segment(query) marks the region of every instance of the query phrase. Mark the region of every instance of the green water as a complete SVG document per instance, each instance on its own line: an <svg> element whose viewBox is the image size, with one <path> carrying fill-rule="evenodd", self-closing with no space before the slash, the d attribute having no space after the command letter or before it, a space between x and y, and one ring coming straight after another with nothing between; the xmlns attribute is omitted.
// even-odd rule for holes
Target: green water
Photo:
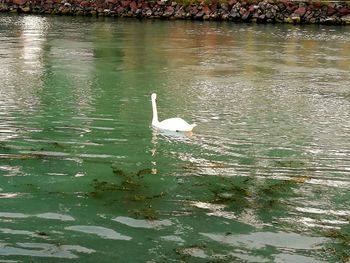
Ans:
<svg viewBox="0 0 350 263"><path fill-rule="evenodd" d="M187 21L147 21L60 17L12 16L1 14L0 19L0 262L349 262L350 252L350 27L326 27L279 25L252 25L224 23L195 23ZM192 135L164 134L151 129L151 92L157 92L160 119L179 116L198 125Z"/></svg>

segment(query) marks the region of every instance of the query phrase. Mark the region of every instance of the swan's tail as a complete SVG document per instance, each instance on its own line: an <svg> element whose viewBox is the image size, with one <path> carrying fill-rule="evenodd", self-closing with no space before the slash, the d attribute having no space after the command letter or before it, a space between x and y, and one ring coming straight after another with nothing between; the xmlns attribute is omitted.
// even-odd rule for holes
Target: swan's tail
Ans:
<svg viewBox="0 0 350 263"><path fill-rule="evenodd" d="M195 124L191 124L190 127L189 131L192 131L193 128L197 126L197 124L193 123Z"/></svg>

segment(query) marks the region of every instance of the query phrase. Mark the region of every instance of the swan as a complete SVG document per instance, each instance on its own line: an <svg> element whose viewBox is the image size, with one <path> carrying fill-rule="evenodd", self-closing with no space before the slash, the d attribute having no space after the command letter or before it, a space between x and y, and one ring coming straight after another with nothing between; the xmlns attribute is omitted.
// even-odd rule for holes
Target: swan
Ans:
<svg viewBox="0 0 350 263"><path fill-rule="evenodd" d="M169 131L182 132L190 132L197 125L195 124L190 124L188 123L184 120L180 118L170 118L159 122L158 118L158 114L157 110L156 101L157 96L154 92L151 96L153 114L152 123L152 127L156 128L156 129Z"/></svg>

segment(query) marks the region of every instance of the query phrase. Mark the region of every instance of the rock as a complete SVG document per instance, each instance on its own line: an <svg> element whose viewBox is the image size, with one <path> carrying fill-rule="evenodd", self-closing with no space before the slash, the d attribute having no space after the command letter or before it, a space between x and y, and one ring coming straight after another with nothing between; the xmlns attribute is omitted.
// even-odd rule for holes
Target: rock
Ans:
<svg viewBox="0 0 350 263"><path fill-rule="evenodd" d="M258 16L258 21L261 22L265 22L266 18L266 15L264 14L262 14Z"/></svg>
<svg viewBox="0 0 350 263"><path fill-rule="evenodd" d="M125 8L129 6L130 2L131 1L125 0L121 2L122 7Z"/></svg>
<svg viewBox="0 0 350 263"><path fill-rule="evenodd" d="M316 23L316 18L310 18L308 21L309 23L314 24Z"/></svg>
<svg viewBox="0 0 350 263"><path fill-rule="evenodd" d="M291 18L294 24L298 24L302 21L301 20L300 16L292 16Z"/></svg>
<svg viewBox="0 0 350 263"><path fill-rule="evenodd" d="M230 0L228 4L231 6L235 5L237 2L237 0Z"/></svg>
<svg viewBox="0 0 350 263"><path fill-rule="evenodd" d="M203 11L205 15L210 15L211 11L209 7L210 6L205 5L202 7L202 11Z"/></svg>
<svg viewBox="0 0 350 263"><path fill-rule="evenodd" d="M212 14L216 12L218 8L216 4L213 4L209 5L209 7L211 11Z"/></svg>
<svg viewBox="0 0 350 263"><path fill-rule="evenodd" d="M246 12L247 14L247 10L243 7L241 7L239 11L239 15L242 17Z"/></svg>
<svg viewBox="0 0 350 263"><path fill-rule="evenodd" d="M165 6L167 1L159 0L161 1L157 1L157 4L161 6Z"/></svg>
<svg viewBox="0 0 350 263"><path fill-rule="evenodd" d="M240 16L238 12L234 10L233 11L232 10L230 14L233 19L239 18Z"/></svg>
<svg viewBox="0 0 350 263"><path fill-rule="evenodd" d="M278 9L281 11L285 10L286 8L286 7L283 2L281 2L277 4Z"/></svg>
<svg viewBox="0 0 350 263"><path fill-rule="evenodd" d="M304 16L304 15L306 12L306 8L304 7L301 7L297 8L294 12L295 15L300 17Z"/></svg>
<svg viewBox="0 0 350 263"><path fill-rule="evenodd" d="M137 4L135 1L131 1L129 5L131 11L134 12L138 9Z"/></svg>
<svg viewBox="0 0 350 263"><path fill-rule="evenodd" d="M254 12L257 8L258 10L258 6L256 5L251 5L248 7L248 11L250 12Z"/></svg>
<svg viewBox="0 0 350 263"><path fill-rule="evenodd" d="M248 21L250 17L250 13L251 12L247 11L245 13L241 15L242 20L246 22L247 21Z"/></svg>
<svg viewBox="0 0 350 263"><path fill-rule="evenodd" d="M350 14L350 12L349 8L344 6L345 7L342 7L339 11L339 13L344 14L342 15Z"/></svg>
<svg viewBox="0 0 350 263"><path fill-rule="evenodd" d="M89 7L90 6L90 2L88 1L82 1L81 3L80 1L80 6L83 7Z"/></svg>
<svg viewBox="0 0 350 263"><path fill-rule="evenodd" d="M336 11L333 7L329 6L327 10L327 16L331 16L336 13Z"/></svg>
<svg viewBox="0 0 350 263"><path fill-rule="evenodd" d="M220 4L221 9L227 11L229 10L229 7L227 3L224 2Z"/></svg>
<svg viewBox="0 0 350 263"><path fill-rule="evenodd" d="M269 19L273 19L274 17L274 15L270 10L266 12L266 18Z"/></svg>
<svg viewBox="0 0 350 263"><path fill-rule="evenodd" d="M218 14L216 13L211 13L210 16L211 19L216 20L218 19Z"/></svg>
<svg viewBox="0 0 350 263"><path fill-rule="evenodd" d="M195 16L196 19L202 19L203 15L204 17L204 12L203 11L199 11Z"/></svg>
<svg viewBox="0 0 350 263"><path fill-rule="evenodd" d="M124 13L125 12L125 8L121 6L119 6L116 11L118 15L120 15Z"/></svg>
<svg viewBox="0 0 350 263"><path fill-rule="evenodd" d="M198 12L198 8L196 6L192 6L189 11L189 13L191 16L195 16Z"/></svg>
<svg viewBox="0 0 350 263"><path fill-rule="evenodd" d="M143 17L142 16L142 9L138 8L137 10L136 8L135 15L137 18Z"/></svg>
<svg viewBox="0 0 350 263"><path fill-rule="evenodd" d="M336 22L336 18L334 17L329 17L325 19L325 23L330 24L335 24Z"/></svg>
<svg viewBox="0 0 350 263"><path fill-rule="evenodd" d="M145 14L147 14L145 15L149 17L152 16L152 10L150 9L148 9Z"/></svg>
<svg viewBox="0 0 350 263"><path fill-rule="evenodd" d="M237 4L233 5L231 11L233 10L238 12L240 10L241 6L241 4L239 3L235 3Z"/></svg>
<svg viewBox="0 0 350 263"><path fill-rule="evenodd" d="M230 16L229 13L224 13L221 15L221 19L225 21L229 20Z"/></svg>
<svg viewBox="0 0 350 263"><path fill-rule="evenodd" d="M65 7L61 10L61 13L65 15L70 14L70 9L71 8Z"/></svg>
<svg viewBox="0 0 350 263"><path fill-rule="evenodd" d="M185 9L184 11L183 7L180 7L175 13L174 17L179 19L183 19L185 16Z"/></svg>
<svg viewBox="0 0 350 263"><path fill-rule="evenodd" d="M171 6L167 6L165 11L163 15L167 17L174 16L172 15L176 12L175 11L174 7Z"/></svg>
<svg viewBox="0 0 350 263"><path fill-rule="evenodd" d="M347 25L350 25L350 15L345 15L347 16L343 16L341 19L342 22Z"/></svg>
<svg viewBox="0 0 350 263"><path fill-rule="evenodd" d="M19 5L19 6L23 5L28 1L26 0L13 0L13 4Z"/></svg>
<svg viewBox="0 0 350 263"><path fill-rule="evenodd" d="M293 23L293 19L291 17L287 17L285 18L284 19L284 23L292 24Z"/></svg>
<svg viewBox="0 0 350 263"><path fill-rule="evenodd" d="M21 11L25 13L29 13L31 11L30 7L24 7L20 9L22 10Z"/></svg>

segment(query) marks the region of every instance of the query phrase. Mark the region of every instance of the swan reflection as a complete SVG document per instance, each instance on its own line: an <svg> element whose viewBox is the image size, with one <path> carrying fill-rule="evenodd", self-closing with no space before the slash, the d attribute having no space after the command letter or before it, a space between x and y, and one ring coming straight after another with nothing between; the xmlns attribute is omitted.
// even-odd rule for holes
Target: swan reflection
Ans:
<svg viewBox="0 0 350 263"><path fill-rule="evenodd" d="M151 142L152 146L150 150L151 156L155 157L157 150L159 146L158 144L160 140L161 140L165 141L169 143L180 142L188 142L190 137L194 134L191 132L185 132L165 131L161 131L156 129L152 129L152 135ZM151 162L153 169L152 167L153 174L157 174L157 163L155 159L154 158Z"/></svg>

